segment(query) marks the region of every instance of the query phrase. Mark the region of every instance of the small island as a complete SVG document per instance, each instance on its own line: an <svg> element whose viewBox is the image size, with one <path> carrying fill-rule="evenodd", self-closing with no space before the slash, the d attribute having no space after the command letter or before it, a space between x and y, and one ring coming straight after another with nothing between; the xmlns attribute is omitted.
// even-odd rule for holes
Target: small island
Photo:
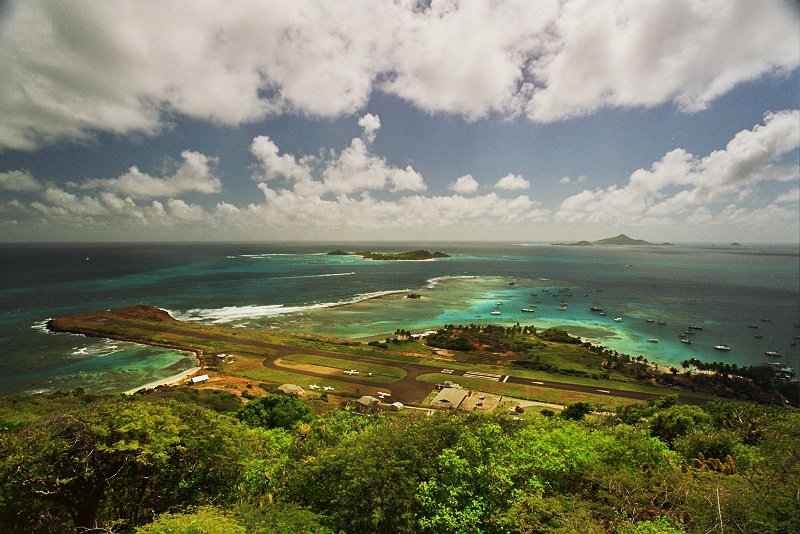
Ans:
<svg viewBox="0 0 800 534"><path fill-rule="evenodd" d="M431 253L426 250L418 250L396 253L378 253L369 251L347 252L340 250L335 250L328 253L328 255L351 255L360 256L366 259L374 260L391 261L418 261L451 257L449 255L438 251Z"/></svg>
<svg viewBox="0 0 800 534"><path fill-rule="evenodd" d="M672 243L652 243L644 240L631 238L624 234L620 234L617 236L603 239L592 242L584 240L572 243L553 243L553 245L570 246L587 246L602 245L622 246L665 245L672 245Z"/></svg>

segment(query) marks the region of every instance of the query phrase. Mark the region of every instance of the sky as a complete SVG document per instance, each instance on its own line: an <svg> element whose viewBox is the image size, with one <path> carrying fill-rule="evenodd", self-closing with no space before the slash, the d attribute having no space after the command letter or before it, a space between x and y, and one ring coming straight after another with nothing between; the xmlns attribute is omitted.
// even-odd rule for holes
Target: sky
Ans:
<svg viewBox="0 0 800 534"><path fill-rule="evenodd" d="M657 242L800 242L800 8L791 0L382 0L142 1L134 0L12 0L0 4L0 242L165 241L443 241L448 240L538 242L594 240L621 234Z"/></svg>

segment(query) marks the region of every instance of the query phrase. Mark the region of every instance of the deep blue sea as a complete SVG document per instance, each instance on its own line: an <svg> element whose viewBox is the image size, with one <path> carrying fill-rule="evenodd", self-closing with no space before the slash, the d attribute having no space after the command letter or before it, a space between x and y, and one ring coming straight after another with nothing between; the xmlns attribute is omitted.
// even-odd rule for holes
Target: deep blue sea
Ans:
<svg viewBox="0 0 800 534"><path fill-rule="evenodd" d="M208 244L0 244L0 395L84 388L96 392L126 391L179 373L196 365L191 354L131 344L46 332L45 321L60 316L145 303L164 308L180 319L275 331L306 331L360 339L384 337L399 328L420 331L448 323L516 323L563 327L575 334L629 354L675 366L689 358L752 365L775 360L800 368L800 252L798 245L711 245L570 247L539 244L437 243L361 243L293 244L220 243ZM421 248L446 252L451 258L417 262L365 260L355 256L328 256L333 249L397 252ZM700 326L687 345L678 337L689 325ZM405 299L407 292L421 293L422 299ZM724 342L731 351L716 351L713 346ZM764 355L770 349L782 354L777 359ZM601 306L605 315L589 310Z"/></svg>

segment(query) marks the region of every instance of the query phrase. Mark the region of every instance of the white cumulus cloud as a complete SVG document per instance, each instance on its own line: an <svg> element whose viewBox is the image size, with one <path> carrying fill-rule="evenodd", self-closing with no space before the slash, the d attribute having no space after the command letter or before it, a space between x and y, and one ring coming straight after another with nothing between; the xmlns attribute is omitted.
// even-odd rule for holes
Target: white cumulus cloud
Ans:
<svg viewBox="0 0 800 534"><path fill-rule="evenodd" d="M116 178L100 179L88 179L79 186L84 189L99 189L134 198L170 197L185 192L192 191L209 194L219 192L221 188L221 182L213 173L212 168L217 162L216 158L210 157L194 151L185 150L181 154L183 161L172 175L164 177L154 177L146 173L141 172L136 166L131 167L126 173Z"/></svg>
<svg viewBox="0 0 800 534"><path fill-rule="evenodd" d="M321 196L327 194L349 194L362 191L388 189L392 192L413 191L423 191L427 189L423 177L409 165L404 168L395 167L388 164L384 158L375 155L369 150L368 142L360 138L353 138L350 145L337 154L333 153L326 160L307 156L302 157L298 160L294 155L286 154L278 155L279 149L275 143L266 136L255 137L250 150L258 160L262 171L254 175L254 179L267 181L282 177L287 179L294 192L308 196ZM359 122L367 136L373 137L380 124L377 117L367 113Z"/></svg>
<svg viewBox="0 0 800 534"><path fill-rule="evenodd" d="M515 175L510 173L498 180L494 187L499 189L508 190L520 190L530 188L530 182L520 175Z"/></svg>
<svg viewBox="0 0 800 534"><path fill-rule="evenodd" d="M373 142L377 131L381 125L379 116L367 113L358 120L358 125L363 128L365 140L369 143Z"/></svg>
<svg viewBox="0 0 800 534"><path fill-rule="evenodd" d="M160 1L64 2L57 0L32 0L10 4L0 37L0 147L29 150L60 141L90 138L98 132L158 134L176 115L231 125L294 112L316 117L336 117L359 112L376 91L395 95L430 113L448 113L474 119L496 114L512 117L523 115L534 121L553 121L589 114L606 107L649 107L671 102L689 113L703 108L739 83L795 69L800 61L800 23L790 2L739 0L542 0L535 2L500 0L490 2L434 0L424 7L415 2L386 0L367 2L310 0L247 2L164 0ZM364 126L367 142L378 124Z"/></svg>
<svg viewBox="0 0 800 534"><path fill-rule="evenodd" d="M760 182L797 180L800 175L798 163L780 164L780 159L800 146L800 110L790 110L766 115L763 124L737 133L724 149L715 151L704 157L697 157L682 149L673 150L654 163L649 170L640 169L631 174L624 186L613 185L605 189L585 190L564 200L561 204L556 215L558 219L566 222L617 223L633 223L647 221L667 224L678 216L685 217L695 213L715 214L731 197L747 197ZM731 213L735 205L726 203L726 216L718 220L734 220Z"/></svg>
<svg viewBox="0 0 800 534"><path fill-rule="evenodd" d="M476 192L479 188L479 183L473 176L468 174L460 177L449 185L448 188L456 193L464 195L465 194L471 194Z"/></svg>

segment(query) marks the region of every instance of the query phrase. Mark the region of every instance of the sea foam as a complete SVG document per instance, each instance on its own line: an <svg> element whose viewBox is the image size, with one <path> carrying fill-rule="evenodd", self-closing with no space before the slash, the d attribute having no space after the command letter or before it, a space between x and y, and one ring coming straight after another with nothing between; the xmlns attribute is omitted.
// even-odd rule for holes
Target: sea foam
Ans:
<svg viewBox="0 0 800 534"><path fill-rule="evenodd" d="M249 319L301 312L341 306L389 295L407 293L409 289L391 290L360 294L349 300L335 302L321 303L303 306L265 305L230 306L218 308L202 309L191 309L184 312L167 310L170 315L179 320L190 322L226 323L243 319Z"/></svg>

